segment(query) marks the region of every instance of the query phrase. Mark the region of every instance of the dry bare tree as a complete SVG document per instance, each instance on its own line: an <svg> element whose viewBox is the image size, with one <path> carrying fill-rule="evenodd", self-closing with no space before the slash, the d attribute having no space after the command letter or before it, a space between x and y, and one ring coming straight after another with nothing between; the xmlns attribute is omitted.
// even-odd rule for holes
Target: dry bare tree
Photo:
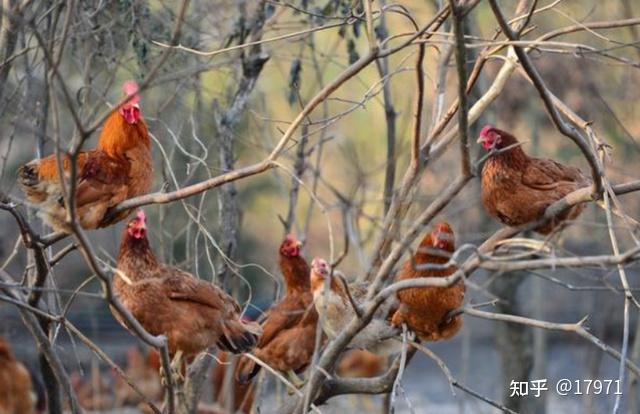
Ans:
<svg viewBox="0 0 640 414"><path fill-rule="evenodd" d="M458 402L478 401L503 412L544 412L538 401L508 396L510 380L532 381L547 364L550 335L578 348L577 337L592 348L590 374L599 379L599 355L614 358L624 393L606 396L601 405L613 413L637 410L640 347L636 271L640 253L638 234L637 100L639 7L629 0L617 5L570 0L501 2L494 0L379 1L321 0L126 1L4 0L1 11L0 76L0 182L3 235L0 246L0 300L4 314L17 311L37 347L50 413L85 412L70 375L80 366L77 348L86 349L124 380L152 412L193 413L206 407L206 379L215 358L207 352L191 364L184 389L168 378L164 403L153 400L125 371L105 342L77 324L74 317L85 312L105 315L111 305L126 319L140 341L160 351L163 370L170 372L166 337L146 333L112 293L114 257L122 226L96 231L84 231L70 213L72 235L53 234L38 221L15 184L15 171L23 162L52 153L74 157L90 145L103 120L119 102L117 87L123 79L137 79L152 137L156 171L154 192L124 201L110 213L145 207L151 217L150 229L160 257L226 289L251 312L256 297L279 296L279 275L271 270L281 234L296 232L309 250L370 285L365 305L337 338L317 346L302 389L268 366L264 375L291 390L280 398L255 399L262 412L322 412L327 401L344 394L388 394L382 408L392 411L402 404L408 411L423 412L425 401L413 401L402 385L421 379L404 375L420 354L434 361ZM467 379L479 331L462 335L463 351L452 361L437 355L429 343L407 345L406 334L397 338L406 345L383 374L370 378L341 378L334 373L338 358L383 302L408 287L449 286L464 279L471 297L460 311L470 327L476 318L495 331L502 367L482 374L498 379L499 391L491 393ZM577 190L548 207L540 220L516 228L488 220L480 203L478 175L485 158L473 145L480 126L489 120L532 140L535 153L554 151L554 158L574 158L589 170L594 186ZM394 271L437 217L449 218L462 242L449 261L460 269L448 277L393 281ZM569 228L544 240L527 232L580 202L595 206ZM26 340L5 328L13 343Z"/></svg>

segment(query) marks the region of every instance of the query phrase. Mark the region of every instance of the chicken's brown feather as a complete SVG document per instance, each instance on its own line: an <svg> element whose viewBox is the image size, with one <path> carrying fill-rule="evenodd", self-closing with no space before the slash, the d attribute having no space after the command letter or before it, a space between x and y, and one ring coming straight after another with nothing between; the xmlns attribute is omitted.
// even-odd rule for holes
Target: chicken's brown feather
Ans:
<svg viewBox="0 0 640 414"><path fill-rule="evenodd" d="M309 364L315 348L315 340L317 316L315 310L312 305L300 314L297 322L286 327L277 332L268 343L258 347L255 352L256 356L267 363L274 368L283 372L291 371L298 372Z"/></svg>
<svg viewBox="0 0 640 414"><path fill-rule="evenodd" d="M237 303L227 294L212 284L196 278L188 273L176 268L167 266L160 266L157 271L156 276L161 280L169 298L173 300L179 300L192 302L201 305L210 307L217 310L239 312L240 309Z"/></svg>
<svg viewBox="0 0 640 414"><path fill-rule="evenodd" d="M516 147L490 156L483 168L481 176L482 202L489 214L510 226L519 226L540 219L550 205L576 190L591 185L591 179L578 168L561 164L552 160L530 157L517 145ZM534 229L539 233L548 234L559 226L563 221L574 219L583 211L585 205L581 204L572 207L554 219ZM512 145L518 142L512 134L490 127L491 132L500 137L503 145Z"/></svg>
<svg viewBox="0 0 640 414"><path fill-rule="evenodd" d="M263 325L263 334L260 339L258 346L260 348L266 346L282 331L290 328L301 322L306 312L306 309L312 301L312 296L310 292L302 292L300 295L294 296L280 302L273 306L267 311L267 315Z"/></svg>
<svg viewBox="0 0 640 414"><path fill-rule="evenodd" d="M392 318L392 323L397 326L405 324L423 340L430 341L446 339L456 334L462 324L462 317L459 315L448 321L446 317L448 313L460 307L463 303L465 290L464 281L461 280L449 287L419 287L400 290L397 295L401 305ZM442 223L435 226L435 230L425 236L413 259L406 261L396 276L397 281L424 277L446 277L458 271L454 265L446 266L454 249L453 232L448 224ZM438 237L450 237L443 246L438 246Z"/></svg>
<svg viewBox="0 0 640 414"><path fill-rule="evenodd" d="M30 374L24 365L15 358L7 342L0 338L0 413L7 414L30 414L34 412L34 401L32 395L33 389Z"/></svg>
<svg viewBox="0 0 640 414"><path fill-rule="evenodd" d="M577 168L563 165L551 160L536 158L531 158L531 160L522 174L522 183L526 186L545 191L557 189L563 186L568 186L571 188L579 188L580 185L588 183L587 177Z"/></svg>

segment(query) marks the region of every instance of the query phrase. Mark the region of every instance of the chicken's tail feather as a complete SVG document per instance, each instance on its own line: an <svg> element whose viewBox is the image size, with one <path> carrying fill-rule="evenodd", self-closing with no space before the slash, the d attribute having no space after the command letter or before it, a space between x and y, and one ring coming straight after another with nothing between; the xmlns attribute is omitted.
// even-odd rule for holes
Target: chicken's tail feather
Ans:
<svg viewBox="0 0 640 414"><path fill-rule="evenodd" d="M0 340L0 358L7 359L13 359L13 355L9 346L7 342L1 339Z"/></svg>
<svg viewBox="0 0 640 414"><path fill-rule="evenodd" d="M261 333L261 328L256 322L244 322L237 320L232 320L225 323L223 333L219 338L216 345L222 350L236 354L246 352L254 348Z"/></svg>
<svg viewBox="0 0 640 414"><path fill-rule="evenodd" d="M37 164L29 163L22 166L18 169L18 176L20 184L25 187L31 187L36 186L39 182L39 175L37 167Z"/></svg>
<svg viewBox="0 0 640 414"><path fill-rule="evenodd" d="M29 185L30 183L34 183L38 181L38 173L37 164L29 163L24 165L18 169L18 177L20 177L21 182L25 184L25 185Z"/></svg>
<svg viewBox="0 0 640 414"><path fill-rule="evenodd" d="M41 178L40 173L39 164L35 162L31 162L24 165L19 168L17 174L17 180L23 191L26 197L26 201L32 205L36 205L45 201L48 197L47 190Z"/></svg>
<svg viewBox="0 0 640 414"><path fill-rule="evenodd" d="M235 373L235 378L238 382L242 384L246 384L252 380L256 376L260 370L260 365L256 363L253 359L243 356L238 361Z"/></svg>

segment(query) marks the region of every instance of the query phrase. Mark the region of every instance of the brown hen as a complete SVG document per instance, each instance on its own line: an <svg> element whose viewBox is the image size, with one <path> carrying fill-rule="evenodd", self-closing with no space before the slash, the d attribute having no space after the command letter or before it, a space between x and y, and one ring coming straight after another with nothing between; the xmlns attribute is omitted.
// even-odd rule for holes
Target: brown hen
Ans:
<svg viewBox="0 0 640 414"><path fill-rule="evenodd" d="M279 265L285 281L286 290L282 299L267 311L265 320L262 325L263 333L254 352L254 355L275 369L289 374L293 381L298 380L294 374L303 370L310 362L315 348L316 328L318 316L313 304L313 295L310 289L309 274L309 266L300 253L301 243L292 235L288 235L282 243L279 250ZM241 381L247 381L257 374L261 367L247 357L242 357L238 366L237 378Z"/></svg>
<svg viewBox="0 0 640 414"><path fill-rule="evenodd" d="M460 307L463 302L465 290L464 282L460 280L450 287L419 287L400 290L397 295L401 305L392 318L392 323L396 326L406 325L421 339L427 341L434 341L450 338L458 332L462 325L462 315L457 315L451 319L447 319L448 313ZM435 225L433 231L424 238L413 258L405 263L396 276L396 281L425 277L446 277L456 272L457 268L453 266L446 266L455 248L454 234L448 223L444 222Z"/></svg>
<svg viewBox="0 0 640 414"><path fill-rule="evenodd" d="M563 165L552 160L529 157L518 144L518 140L513 135L487 124L481 131L478 141L488 151L495 149L499 150L514 146L510 149L491 155L485 163L481 176L482 200L486 210L492 216L497 218L503 223L510 226L517 226L536 221L542 217L549 206L574 191L592 185L592 180L575 167ZM548 234L558 227L563 221L576 219L583 210L586 204L578 204L566 210L553 220L546 222L535 229L538 233Z"/></svg>
<svg viewBox="0 0 640 414"><path fill-rule="evenodd" d="M183 355L188 359L215 345L224 350L234 353L246 352L255 346L261 329L256 323L246 323L241 320L241 310L237 302L230 296L214 285L194 277L190 274L179 269L159 263L150 247L147 235L144 211L139 211L136 217L130 221L124 232L118 259L118 265L113 285L115 293L123 304L151 335L165 335L168 340L169 351L178 361ZM116 318L126 326L118 313L114 311Z"/></svg>
<svg viewBox="0 0 640 414"><path fill-rule="evenodd" d="M138 89L136 83L131 81L124 84L124 93L132 98L117 110L113 111L107 118L101 132L96 149L80 152L76 160L77 174L75 196L78 221L84 229L93 229L107 226L125 218L131 211L126 211L113 216L107 215L108 209L129 198L146 193L150 190L153 180L153 169L151 153L151 145L146 124L140 115ZM22 166L18 171L18 180L26 197L26 201L38 209L38 216L54 230L70 234L71 228L67 220L67 215L55 154L41 159L36 159ZM71 159L63 155L62 164L66 179L70 175Z"/></svg>
<svg viewBox="0 0 640 414"><path fill-rule="evenodd" d="M7 342L0 337L0 413L5 414L30 414L35 412L35 393L34 395L30 374L24 365L15 358Z"/></svg>

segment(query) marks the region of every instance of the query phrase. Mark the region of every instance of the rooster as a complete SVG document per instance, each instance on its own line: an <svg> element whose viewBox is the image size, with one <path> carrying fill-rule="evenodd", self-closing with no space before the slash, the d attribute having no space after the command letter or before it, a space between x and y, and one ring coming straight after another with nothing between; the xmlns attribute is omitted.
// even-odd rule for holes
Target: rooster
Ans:
<svg viewBox="0 0 640 414"><path fill-rule="evenodd" d="M169 353L173 356L172 368L180 378L182 365L180 361L183 356L188 360L210 347L216 345L223 350L234 353L246 352L255 346L261 330L256 323L246 323L241 320L241 309L235 300L216 286L199 279L179 269L159 263L150 247L147 232L145 214L141 209L125 229L120 247L116 276L113 283L114 291L122 303L151 335L165 335L168 340ZM118 312L113 312L117 319L126 327Z"/></svg>
<svg viewBox="0 0 640 414"><path fill-rule="evenodd" d="M79 153L76 162L77 171L75 195L78 222L84 229L95 229L110 225L127 217L131 211L125 211L113 216L107 214L109 209L127 199L149 192L153 181L153 171L150 140L146 124L140 115L138 89L136 82L130 81L124 84L124 93L131 98L107 117L95 149ZM27 202L37 208L39 217L54 230L65 233L71 233L71 228L67 216L56 156L51 155L42 159L36 159L20 167L18 171L18 180L25 194ZM63 155L62 164L66 180L70 177L71 159Z"/></svg>
<svg viewBox="0 0 640 414"><path fill-rule="evenodd" d="M342 278L332 273L330 265L324 259L316 258L312 261L310 279L316 309L319 315L323 330L329 339L333 339L341 333L356 315L361 315L367 291L367 286L363 284L347 284ZM365 349L379 355L386 356L401 352L402 343L395 338L400 331L390 325L388 319L390 314L397 304L394 300L388 300L377 309L372 319L349 343L348 348Z"/></svg>
<svg viewBox="0 0 640 414"><path fill-rule="evenodd" d="M305 368L311 360L315 348L316 328L318 316L313 304L313 295L310 288L308 263L300 253L301 243L292 235L287 235L279 250L279 265L285 281L286 289L283 298L269 309L262 325L263 333L254 353L258 358L279 371L286 373L295 384L301 383L296 374ZM253 361L244 356L239 363L237 377L242 382L246 382L258 373L260 366Z"/></svg>
<svg viewBox="0 0 640 414"><path fill-rule="evenodd" d="M392 319L392 324L399 327L405 324L421 339L425 341L435 341L450 338L458 332L462 325L462 318L460 314L448 320L448 314L461 306L464 298L465 286L463 281L459 280L454 285L447 287L418 287L401 290L397 294L400 304ZM396 276L396 281L425 277L446 277L456 272L457 268L452 265L446 266L455 248L454 234L448 222L443 222L435 225L433 231L425 236L413 258L405 263Z"/></svg>
<svg viewBox="0 0 640 414"><path fill-rule="evenodd" d="M496 150L504 150L491 155L484 165L481 176L482 201L489 214L508 226L517 226L536 221L542 217L547 207L574 191L592 184L591 179L583 174L581 170L575 167L563 165L552 160L529 157L518 144L518 140L512 135L487 124L482 129L478 141L487 151ZM577 204L566 210L556 218L540 225L534 230L542 234L548 234L558 227L563 221L576 219L584 208L585 204Z"/></svg>
<svg viewBox="0 0 640 414"><path fill-rule="evenodd" d="M0 337L0 413L5 414L30 414L35 412L35 397L29 372L24 365L15 358L7 342Z"/></svg>

